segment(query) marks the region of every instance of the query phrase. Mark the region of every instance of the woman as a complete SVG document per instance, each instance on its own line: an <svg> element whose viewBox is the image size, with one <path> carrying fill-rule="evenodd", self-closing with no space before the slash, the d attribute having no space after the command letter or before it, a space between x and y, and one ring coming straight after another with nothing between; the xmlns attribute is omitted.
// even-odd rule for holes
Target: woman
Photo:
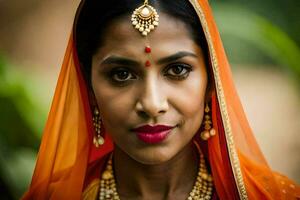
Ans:
<svg viewBox="0 0 300 200"><path fill-rule="evenodd" d="M228 63L207 0L167 0L161 1L123 0L99 1L87 0L80 3L58 82L52 106L43 137L33 178L29 191L25 194L24 199L253 199L293 199L300 198L299 187L285 177L271 171L257 145L244 114L234 87Z"/></svg>

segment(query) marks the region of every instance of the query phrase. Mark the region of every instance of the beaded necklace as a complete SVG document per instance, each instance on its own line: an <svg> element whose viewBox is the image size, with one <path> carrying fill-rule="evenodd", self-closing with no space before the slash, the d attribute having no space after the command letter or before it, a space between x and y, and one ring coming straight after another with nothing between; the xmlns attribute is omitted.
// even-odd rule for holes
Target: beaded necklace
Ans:
<svg viewBox="0 0 300 200"><path fill-rule="evenodd" d="M207 170L204 157L197 143L195 142L196 147L197 147L200 159L199 160L199 164L197 177L192 190L189 195L190 196L186 199L189 200L210 200L212 195L213 186L213 182L212 177ZM114 176L114 174L112 164L112 156L110 156L110 158L108 162L107 163L105 171L102 174L102 178L100 182L99 200L120 200L120 198L117 192L116 183Z"/></svg>

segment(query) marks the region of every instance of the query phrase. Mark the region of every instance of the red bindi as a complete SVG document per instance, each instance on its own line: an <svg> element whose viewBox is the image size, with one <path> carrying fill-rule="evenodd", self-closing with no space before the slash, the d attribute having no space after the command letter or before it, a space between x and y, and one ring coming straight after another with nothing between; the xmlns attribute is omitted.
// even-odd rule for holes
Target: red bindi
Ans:
<svg viewBox="0 0 300 200"><path fill-rule="evenodd" d="M145 47L145 52L147 53L151 53L151 48L148 46Z"/></svg>
<svg viewBox="0 0 300 200"><path fill-rule="evenodd" d="M151 65L151 63L148 59L145 64L146 67L150 67Z"/></svg>

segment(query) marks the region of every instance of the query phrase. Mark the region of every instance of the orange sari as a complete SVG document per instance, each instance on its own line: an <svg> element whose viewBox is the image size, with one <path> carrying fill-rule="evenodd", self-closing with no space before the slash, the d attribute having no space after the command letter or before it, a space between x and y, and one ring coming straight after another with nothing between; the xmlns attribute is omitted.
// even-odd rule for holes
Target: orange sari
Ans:
<svg viewBox="0 0 300 200"><path fill-rule="evenodd" d="M195 9L198 15L203 28L209 48L210 62L214 78L215 90L212 99L212 111L213 125L218 134L206 142L201 142L199 138L195 138L200 144L206 155L212 172L217 196L222 199L300 199L300 187L285 177L273 172L268 165L256 142L246 118L234 85L230 69L212 13L207 0L189 0ZM101 169L105 162L108 154L113 151L113 143L108 133L104 131L105 144L99 148L95 148L92 140L94 133L92 122L92 115L88 92L88 88L78 61L74 38L74 34L71 34L64 60L59 77L53 101L44 132L32 181L28 191L22 199L81 199L86 188L96 179L100 177ZM77 15L80 11L80 6Z"/></svg>

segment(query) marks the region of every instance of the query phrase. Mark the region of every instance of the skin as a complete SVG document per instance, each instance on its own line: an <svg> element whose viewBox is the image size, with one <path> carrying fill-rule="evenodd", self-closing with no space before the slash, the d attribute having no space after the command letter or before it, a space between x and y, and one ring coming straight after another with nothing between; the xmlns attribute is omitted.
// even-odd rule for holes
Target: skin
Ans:
<svg viewBox="0 0 300 200"><path fill-rule="evenodd" d="M207 97L207 75L204 56L201 49L190 36L189 30L183 22L161 12L160 17L160 25L146 37L142 37L140 33L132 27L129 16L119 18L110 23L102 37L104 43L92 57L92 69L91 74L93 90L96 102L99 108L104 127L111 136L115 144L114 159L115 176L117 181L117 189L121 199L185 199L192 189L197 172L198 155L192 142L193 137L199 128L203 118L205 101ZM148 144L141 141L131 129L147 124L152 125L158 124L174 126L173 130L163 142L156 144ZM149 54L144 52L145 46L150 46L153 51ZM151 67L145 67L145 63L148 59L151 63Z"/></svg>

